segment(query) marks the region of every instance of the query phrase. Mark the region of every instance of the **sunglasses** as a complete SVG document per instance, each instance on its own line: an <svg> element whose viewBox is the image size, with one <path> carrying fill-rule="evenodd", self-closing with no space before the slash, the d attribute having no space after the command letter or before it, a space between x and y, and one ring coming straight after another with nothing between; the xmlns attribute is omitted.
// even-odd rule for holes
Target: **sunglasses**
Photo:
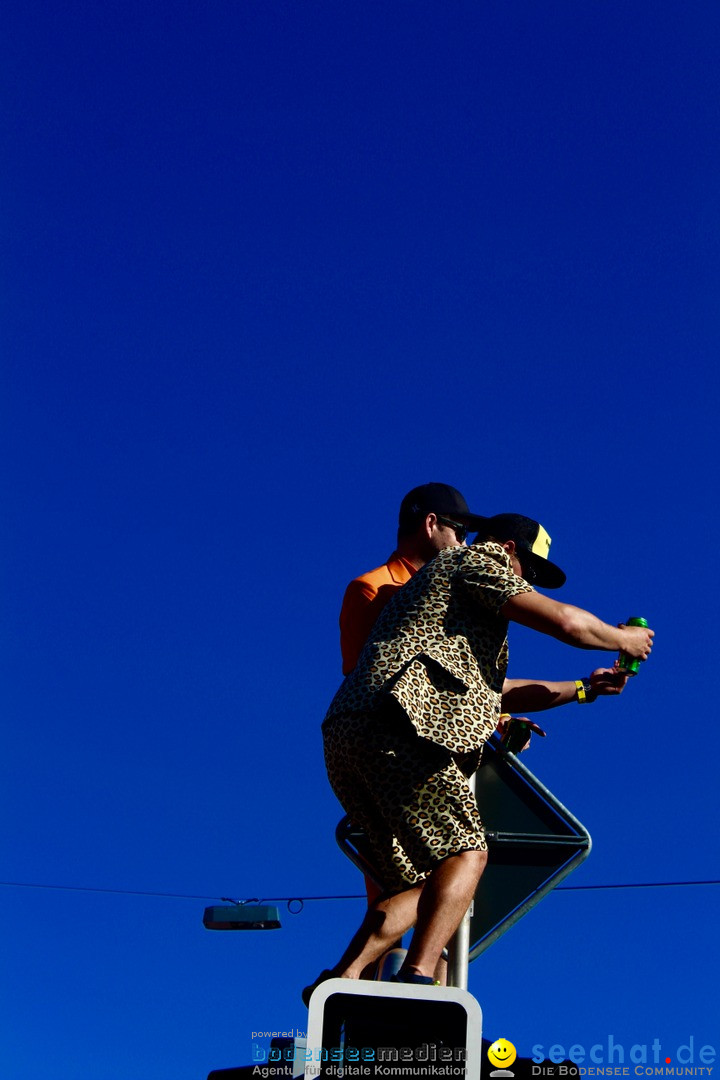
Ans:
<svg viewBox="0 0 720 1080"><path fill-rule="evenodd" d="M468 527L449 518L443 516L437 515L437 520L442 524L452 528L455 532L458 543L461 544L466 540L468 533Z"/></svg>

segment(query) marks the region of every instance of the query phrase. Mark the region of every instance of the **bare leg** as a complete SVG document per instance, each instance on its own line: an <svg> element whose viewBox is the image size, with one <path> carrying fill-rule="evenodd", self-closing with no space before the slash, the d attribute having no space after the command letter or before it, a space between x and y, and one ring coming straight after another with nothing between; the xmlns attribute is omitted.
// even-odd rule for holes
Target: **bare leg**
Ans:
<svg viewBox="0 0 720 1080"><path fill-rule="evenodd" d="M441 986L447 986L448 968L448 962L442 955L436 966L434 973L433 973L435 982Z"/></svg>
<svg viewBox="0 0 720 1080"><path fill-rule="evenodd" d="M388 898L374 900L368 909L362 923L338 963L331 969L324 970L315 982L303 990L303 997L306 1003L314 987L329 978L336 977L356 979L400 938L416 922L418 902L423 886L418 885Z"/></svg>
<svg viewBox="0 0 720 1080"><path fill-rule="evenodd" d="M323 972L322 979L333 976L354 979L359 978L366 966L376 960L400 937L417 922L412 941L403 967L406 971L433 976L440 962L442 951L459 925L469 906L487 861L487 852L469 850L448 858L436 866L423 884L408 889L389 898L376 900L369 908L362 923L336 966Z"/></svg>
<svg viewBox="0 0 720 1080"><path fill-rule="evenodd" d="M406 971L433 977L443 949L459 926L472 900L478 883L487 862L487 852L468 850L457 855L448 857L433 870L424 883L417 910L417 924L403 968Z"/></svg>
<svg viewBox="0 0 720 1080"><path fill-rule="evenodd" d="M423 884L408 889L389 898L376 900L369 908L361 925L334 970L338 973L339 977L352 978L359 978L365 966L376 960L400 938L416 921L419 901L423 888Z"/></svg>

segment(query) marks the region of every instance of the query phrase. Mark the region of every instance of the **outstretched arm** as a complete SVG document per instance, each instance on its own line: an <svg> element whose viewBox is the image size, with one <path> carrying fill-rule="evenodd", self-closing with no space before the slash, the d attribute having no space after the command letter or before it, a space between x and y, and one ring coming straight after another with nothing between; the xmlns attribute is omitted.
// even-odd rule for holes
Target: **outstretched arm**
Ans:
<svg viewBox="0 0 720 1080"><path fill-rule="evenodd" d="M501 609L502 615L508 620L517 622L579 648L612 651L624 651L632 657L644 660L650 655L654 631L641 627L613 626L604 622L591 613L580 608L558 602L537 592L533 591L519 594L509 599Z"/></svg>
<svg viewBox="0 0 720 1080"><path fill-rule="evenodd" d="M578 700L576 680L555 682L542 680L518 679L505 679L503 688L502 705L503 711L513 714L546 710ZM628 676L615 668L598 668L589 675L592 697L614 695L621 693L628 680Z"/></svg>

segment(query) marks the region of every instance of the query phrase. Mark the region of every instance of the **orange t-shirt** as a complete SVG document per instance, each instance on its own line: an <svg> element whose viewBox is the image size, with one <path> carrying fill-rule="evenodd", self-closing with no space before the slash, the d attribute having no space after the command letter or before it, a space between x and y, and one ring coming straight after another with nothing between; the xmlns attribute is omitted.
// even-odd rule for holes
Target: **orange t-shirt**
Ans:
<svg viewBox="0 0 720 1080"><path fill-rule="evenodd" d="M353 580L346 589L340 616L340 636L344 675L349 674L355 667L370 633L379 615L393 594L416 573L416 568L395 552L385 564Z"/></svg>

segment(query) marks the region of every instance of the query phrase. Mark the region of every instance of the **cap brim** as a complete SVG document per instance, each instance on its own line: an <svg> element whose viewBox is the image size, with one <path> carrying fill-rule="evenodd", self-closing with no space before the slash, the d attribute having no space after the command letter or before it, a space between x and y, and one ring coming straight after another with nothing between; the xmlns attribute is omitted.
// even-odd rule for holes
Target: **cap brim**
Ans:
<svg viewBox="0 0 720 1080"><path fill-rule="evenodd" d="M522 563L529 562L535 572L535 579L533 583L543 588L558 588L565 584L567 575L554 563L532 552L521 549L518 553Z"/></svg>
<svg viewBox="0 0 720 1080"><path fill-rule="evenodd" d="M478 532L482 531L486 524L488 519L483 516L471 514L458 514L451 515L459 521L467 526L470 532Z"/></svg>

